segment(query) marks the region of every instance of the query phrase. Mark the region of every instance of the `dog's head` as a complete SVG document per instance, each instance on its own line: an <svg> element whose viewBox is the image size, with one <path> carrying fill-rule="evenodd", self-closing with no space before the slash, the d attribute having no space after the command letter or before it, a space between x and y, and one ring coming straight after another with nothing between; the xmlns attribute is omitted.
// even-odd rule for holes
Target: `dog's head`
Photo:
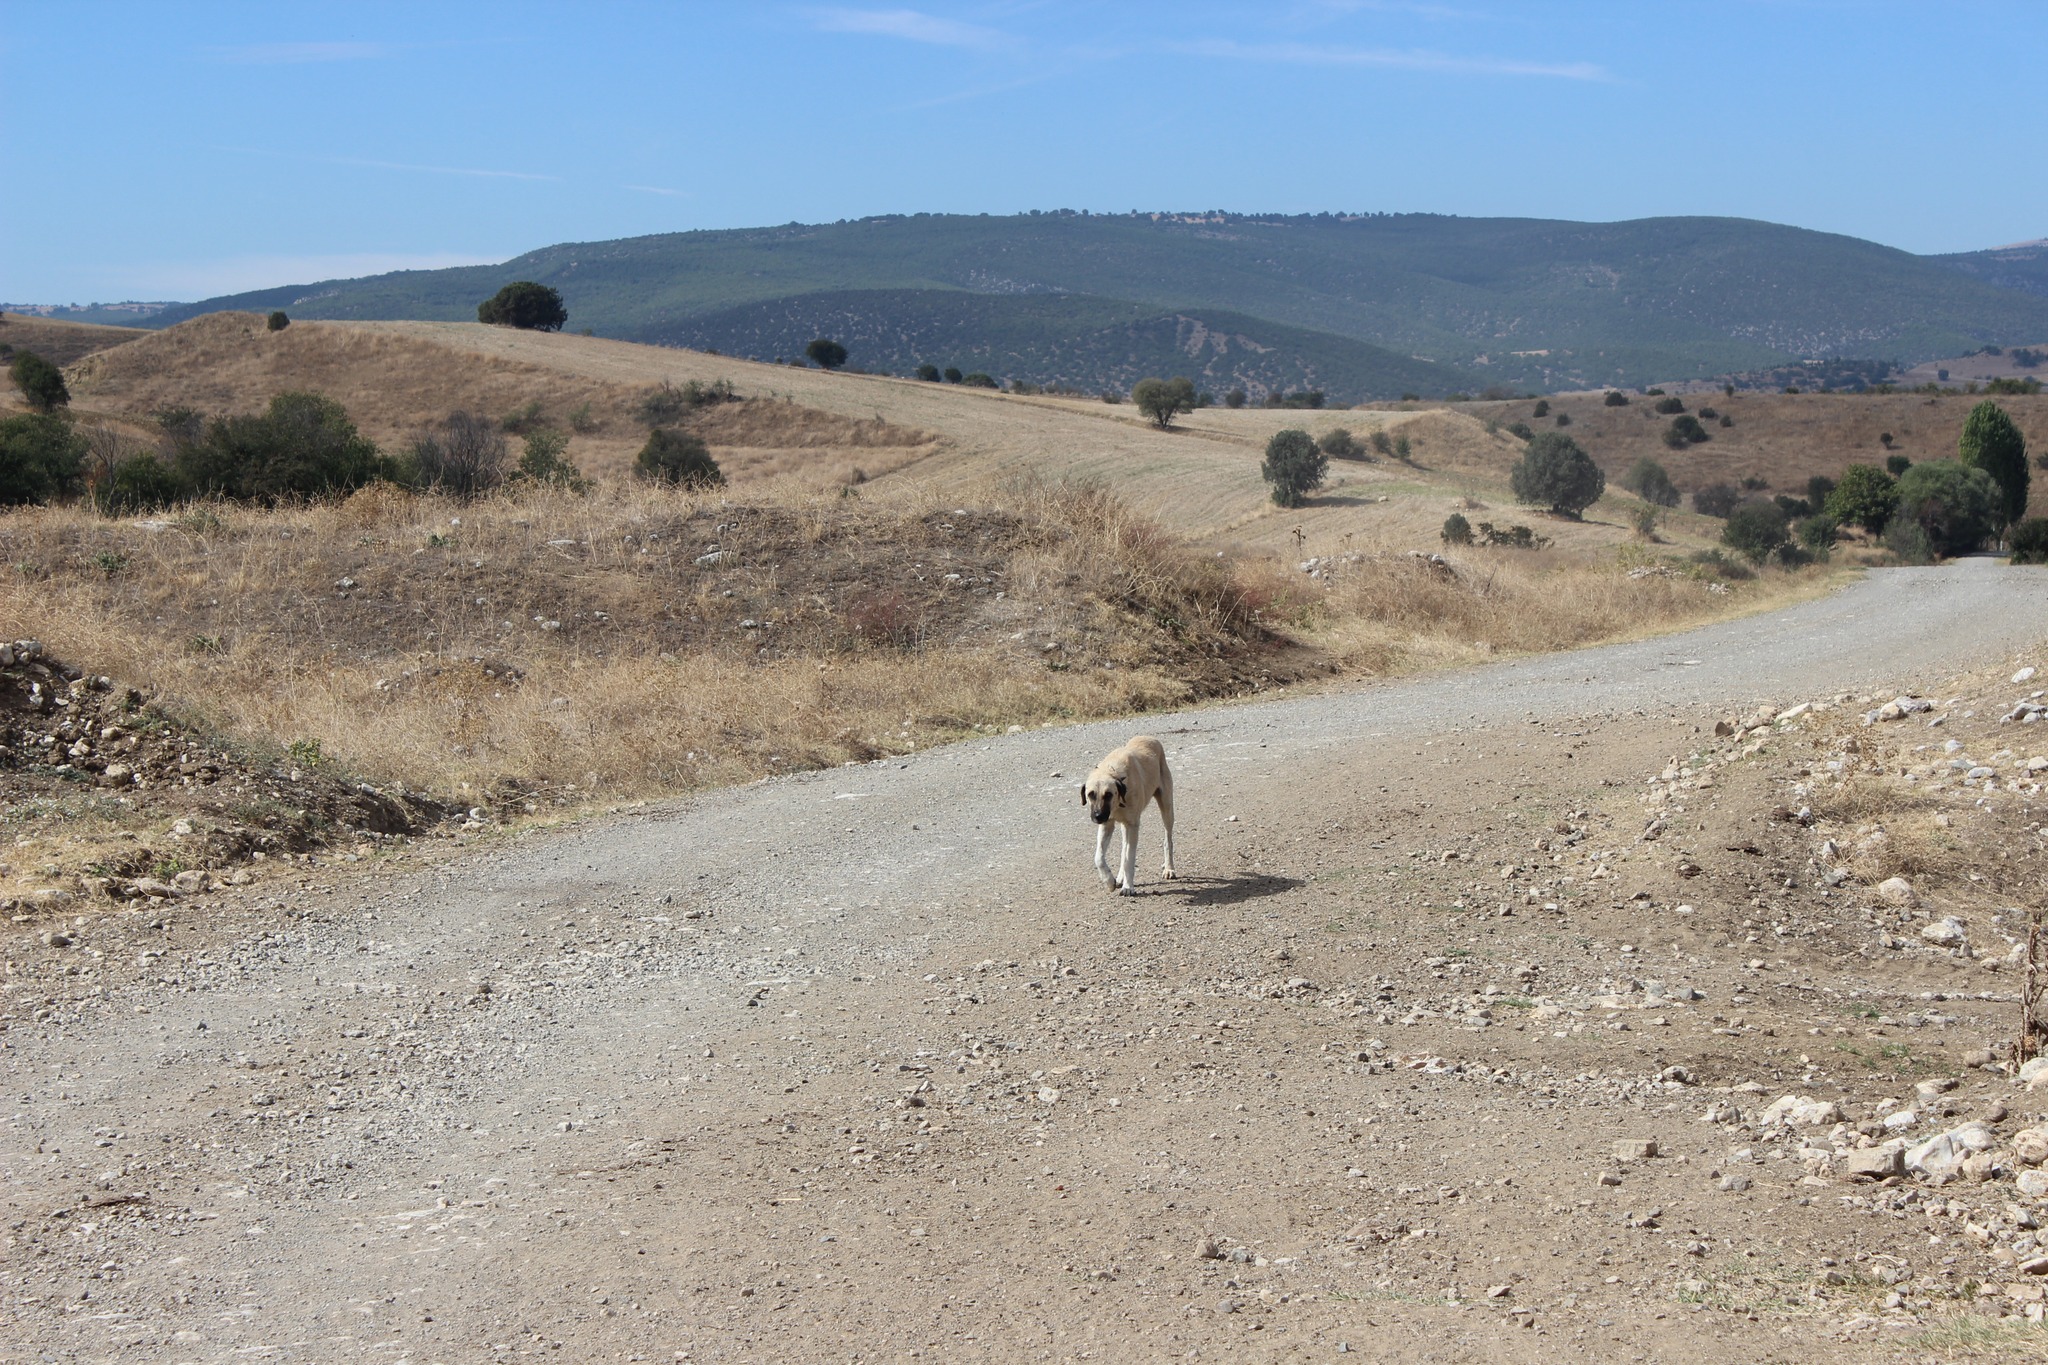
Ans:
<svg viewBox="0 0 2048 1365"><path fill-rule="evenodd" d="M1124 778L1096 770L1081 786L1081 799L1095 824L1108 823L1114 812L1127 802L1127 786Z"/></svg>

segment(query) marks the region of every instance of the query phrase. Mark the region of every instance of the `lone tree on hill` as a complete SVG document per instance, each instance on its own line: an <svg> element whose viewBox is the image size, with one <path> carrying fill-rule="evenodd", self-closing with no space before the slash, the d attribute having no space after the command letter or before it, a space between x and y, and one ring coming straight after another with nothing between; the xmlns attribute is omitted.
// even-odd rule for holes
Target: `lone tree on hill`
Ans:
<svg viewBox="0 0 2048 1365"><path fill-rule="evenodd" d="M1142 379L1132 388L1132 399L1142 414L1163 430L1169 427L1174 417L1195 407L1197 395L1191 379L1183 376L1169 381L1153 378Z"/></svg>
<svg viewBox="0 0 2048 1365"><path fill-rule="evenodd" d="M848 356L847 348L836 341L826 338L816 338L807 345L805 352L807 359L826 370L835 370L846 363Z"/></svg>
<svg viewBox="0 0 2048 1365"><path fill-rule="evenodd" d="M2022 519L2027 509L2030 479L2024 436L2006 412L1988 399L1976 405L1966 419L1959 442L1960 463L1983 470L1999 487L2001 494L1997 531Z"/></svg>
<svg viewBox="0 0 2048 1365"><path fill-rule="evenodd" d="M1547 505L1552 512L1579 520L1584 509L1600 499L1605 489L1605 475L1577 443L1558 431L1540 432L1528 442L1524 456L1512 472L1511 485L1520 502Z"/></svg>
<svg viewBox="0 0 2048 1365"><path fill-rule="evenodd" d="M1264 478L1272 487L1272 500L1278 505L1291 508L1303 505L1307 494L1323 484L1327 471L1328 457L1308 431L1290 428L1279 431L1269 440L1261 471Z"/></svg>
<svg viewBox="0 0 2048 1365"><path fill-rule="evenodd" d="M60 369L55 365L31 351L24 350L16 353L10 367L11 377L31 409L47 414L69 403L69 393Z"/></svg>
<svg viewBox="0 0 2048 1365"><path fill-rule="evenodd" d="M723 474L704 442L694 436L669 428L654 430L636 458L635 474L646 480L694 489L719 486L725 482Z"/></svg>
<svg viewBox="0 0 2048 1365"><path fill-rule="evenodd" d="M508 326L524 330L556 331L566 324L568 315L557 289L529 281L519 281L507 285L478 306L478 320L483 323Z"/></svg>

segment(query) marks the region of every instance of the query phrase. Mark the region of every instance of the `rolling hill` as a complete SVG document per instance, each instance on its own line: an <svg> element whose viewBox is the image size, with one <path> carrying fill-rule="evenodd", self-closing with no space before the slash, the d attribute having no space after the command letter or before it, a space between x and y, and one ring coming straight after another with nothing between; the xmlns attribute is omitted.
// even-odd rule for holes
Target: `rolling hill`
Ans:
<svg viewBox="0 0 2048 1365"><path fill-rule="evenodd" d="M2048 298L2048 238L1974 252L1928 257L1931 261L1997 287Z"/></svg>
<svg viewBox="0 0 2048 1365"><path fill-rule="evenodd" d="M1856 356L1911 361L2048 335L2048 300L1955 265L1847 237L1740 219L1691 217L1604 223L1408 215L1093 215L1064 212L1008 216L896 215L829 224L683 233L551 246L500 264L295 285L167 309L150 321L162 326L219 308L285 309L302 318L470 320L479 300L510 279L535 279L561 289L574 327L625 340L711 344L715 334L746 353L770 359L815 322L874 339L872 354L855 347L854 365L950 364L972 338L1003 377L1100 387L1193 345L1182 370L1200 366L1210 386L1240 383L1254 393L1316 375L1338 400L1388 397L1411 385L1359 343L1435 365L1456 376L1425 387L1566 388L1704 377L1813 357ZM1253 338L1262 345L1204 357L1196 332Z"/></svg>

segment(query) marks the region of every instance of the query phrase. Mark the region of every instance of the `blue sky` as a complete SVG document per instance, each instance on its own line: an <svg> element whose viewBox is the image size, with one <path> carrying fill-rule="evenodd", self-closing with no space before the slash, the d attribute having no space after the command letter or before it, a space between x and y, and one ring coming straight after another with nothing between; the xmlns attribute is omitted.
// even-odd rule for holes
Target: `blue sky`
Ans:
<svg viewBox="0 0 2048 1365"><path fill-rule="evenodd" d="M2048 5L2032 0L1536 3L1271 0L1267 3L699 4L585 3L113 3L0 0L0 298L19 303L181 298L379 270L497 260L553 242L912 211L1009 212L1033 208L1413 211L1607 220L1666 214L1732 214L1851 234L1918 252L1964 250L2048 236L2048 176L2040 171Z"/></svg>

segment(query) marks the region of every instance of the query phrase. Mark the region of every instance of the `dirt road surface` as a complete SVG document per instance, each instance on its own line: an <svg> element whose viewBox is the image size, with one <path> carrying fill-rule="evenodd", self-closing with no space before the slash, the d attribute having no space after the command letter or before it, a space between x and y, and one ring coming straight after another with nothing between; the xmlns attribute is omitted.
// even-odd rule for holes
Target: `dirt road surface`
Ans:
<svg viewBox="0 0 2048 1365"><path fill-rule="evenodd" d="M1818 1276L1896 1241L1923 1277L1946 1273L1921 1229L1859 1215L1774 1170L1723 1189L1728 1136L1699 1118L1720 1086L1797 1084L1813 1001L1850 978L1825 938L1782 940L1764 965L1735 925L1819 893L1714 863L1691 884L1634 842L1643 779L1695 745L1718 710L1914 685L2048 640L2048 591L2039 575L1973 560L1938 569L1876 572L1832 598L1679 636L1323 695L1007 737L854 768L805 774L579 827L494 840L424 868L283 870L244 897L12 926L4 1019L5 1361L847 1360L1478 1359L1868 1360L1916 1350L1906 1333L1843 1325L1866 1301L1830 1302ZM1165 739L1179 786L1179 881L1159 882L1157 824L1147 820L1138 898L1110 897L1094 879L1077 784L1095 757L1140 728ZM1697 1002L1631 1016L1529 1007L1652 976ZM1990 1036L1967 1000L1953 1004L1930 1061ZM1615 875L1591 878L1580 853L1613 848ZM1626 1163L1615 1144L1643 1140L1660 1155Z"/></svg>

